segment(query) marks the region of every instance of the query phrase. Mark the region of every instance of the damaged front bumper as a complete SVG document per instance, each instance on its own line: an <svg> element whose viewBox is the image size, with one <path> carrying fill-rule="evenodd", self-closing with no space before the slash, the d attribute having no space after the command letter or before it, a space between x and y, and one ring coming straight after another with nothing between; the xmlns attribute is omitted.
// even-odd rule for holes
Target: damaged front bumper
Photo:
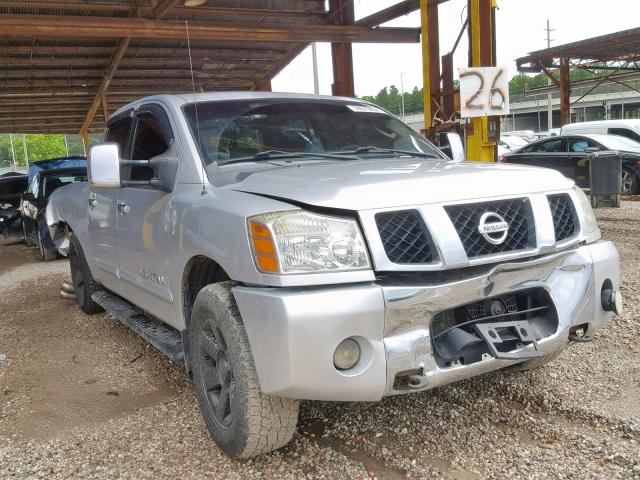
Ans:
<svg viewBox="0 0 640 480"><path fill-rule="evenodd" d="M281 288L235 287L233 291L248 334L261 388L265 393L300 399L357 401L378 400L384 396L429 389L518 363L534 356L549 354L564 348L578 329L589 336L604 326L613 314L603 296L619 290L619 265L617 252L611 242L601 241L533 259L445 272L387 277L373 283L311 288ZM483 340L481 349L473 348L473 342L462 342L461 359L446 358L448 351L438 344L457 324L455 308L475 303L482 306L486 303L494 316L489 321L481 314L468 324L467 333L477 324L491 326L474 330L481 339L494 327L499 327L502 321L525 321L516 327L532 327L525 337L515 332L508 351L501 355L499 342L494 350ZM346 338L356 339L360 348L360 359L349 370L338 370L333 363L334 350ZM530 302L522 308L529 313L516 317L511 310L492 311L491 299L506 299L512 302ZM449 316L444 325L440 323L445 312ZM501 332L508 337L507 328Z"/></svg>

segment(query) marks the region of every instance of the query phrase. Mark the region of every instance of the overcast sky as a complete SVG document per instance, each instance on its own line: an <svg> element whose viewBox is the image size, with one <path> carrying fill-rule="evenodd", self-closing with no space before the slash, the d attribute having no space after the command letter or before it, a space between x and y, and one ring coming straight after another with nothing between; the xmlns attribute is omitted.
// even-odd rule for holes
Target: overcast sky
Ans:
<svg viewBox="0 0 640 480"><path fill-rule="evenodd" d="M640 0L502 0L498 0L498 9L496 13L498 66L508 66L510 77L516 73L515 59L535 50L546 48L546 20L550 19L552 45L558 45L631 28L638 27L640 16ZM356 96L375 95L381 88L394 84L399 88L402 74L405 92L422 85L421 70L421 53L419 44L354 44L353 49ZM313 83L311 49L309 47L276 77L272 84L274 91L313 93ZM461 27L466 11L466 0L451 0L439 6L441 55L450 51ZM318 47L319 63L320 93L331 94L332 70L329 44L319 43ZM401 0L355 0L356 20L399 2ZM467 37L465 33L457 49L454 61L454 68L466 66L468 51ZM417 27L421 24L418 11L384 25L393 26Z"/></svg>

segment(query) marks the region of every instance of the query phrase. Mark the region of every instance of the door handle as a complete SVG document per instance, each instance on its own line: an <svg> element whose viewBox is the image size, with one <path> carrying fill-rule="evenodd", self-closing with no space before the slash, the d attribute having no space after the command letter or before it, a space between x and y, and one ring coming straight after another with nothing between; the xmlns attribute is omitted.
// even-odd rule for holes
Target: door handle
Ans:
<svg viewBox="0 0 640 480"><path fill-rule="evenodd" d="M130 209L129 205L123 202L118 202L118 209L120 213L125 214L129 213Z"/></svg>

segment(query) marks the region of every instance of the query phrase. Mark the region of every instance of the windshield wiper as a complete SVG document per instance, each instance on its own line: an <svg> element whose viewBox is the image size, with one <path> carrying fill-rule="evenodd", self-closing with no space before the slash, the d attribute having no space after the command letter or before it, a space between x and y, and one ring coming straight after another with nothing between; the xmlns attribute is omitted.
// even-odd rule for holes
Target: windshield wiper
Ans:
<svg viewBox="0 0 640 480"><path fill-rule="evenodd" d="M225 165L248 162L274 160L289 159L303 157L308 158L312 157L319 158L325 158L337 160L360 160L358 157L338 154L315 153L309 152L288 152L277 150L271 150L267 151L263 151L251 156L241 157L229 160L216 162L220 165Z"/></svg>
<svg viewBox="0 0 640 480"><path fill-rule="evenodd" d="M368 153L393 153L415 157L440 159L440 157L430 153L414 151L398 149L388 149L372 146L363 146L365 147L360 147L352 151L345 151L344 154L348 155Z"/></svg>

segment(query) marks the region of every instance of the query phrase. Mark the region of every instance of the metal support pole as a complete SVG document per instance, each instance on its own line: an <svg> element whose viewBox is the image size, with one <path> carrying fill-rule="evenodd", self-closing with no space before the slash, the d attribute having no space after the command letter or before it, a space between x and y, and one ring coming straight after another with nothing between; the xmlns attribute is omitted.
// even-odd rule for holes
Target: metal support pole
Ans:
<svg viewBox="0 0 640 480"><path fill-rule="evenodd" d="M401 72L400 75L400 84L401 104L401 118L403 118L404 120L405 114L405 107L404 94L403 73L405 72Z"/></svg>
<svg viewBox="0 0 640 480"><path fill-rule="evenodd" d="M496 5L496 0L468 0L470 52L470 66L474 67L495 66L494 10ZM490 162L495 161L497 138L499 131L499 124L498 117L484 117L471 118L471 129L467 138L467 147L466 156L467 160Z"/></svg>
<svg viewBox="0 0 640 480"><path fill-rule="evenodd" d="M551 130L553 128L552 95L551 91L547 95L547 131ZM547 33L547 48L551 48L551 42L552 40L550 36L552 30L550 27L550 23L547 18L547 25L546 29ZM547 78L547 84L549 85L553 84L550 78Z"/></svg>
<svg viewBox="0 0 640 480"><path fill-rule="evenodd" d="M313 69L314 91L315 94L319 94L319 79L318 68L317 47L315 41L312 45L312 55Z"/></svg>
<svg viewBox="0 0 640 480"><path fill-rule="evenodd" d="M433 127L434 105L433 99L440 105L440 64L439 41L438 18L438 3L427 0L420 0L421 14L421 32L422 54L423 76L423 89L424 117L425 130Z"/></svg>

